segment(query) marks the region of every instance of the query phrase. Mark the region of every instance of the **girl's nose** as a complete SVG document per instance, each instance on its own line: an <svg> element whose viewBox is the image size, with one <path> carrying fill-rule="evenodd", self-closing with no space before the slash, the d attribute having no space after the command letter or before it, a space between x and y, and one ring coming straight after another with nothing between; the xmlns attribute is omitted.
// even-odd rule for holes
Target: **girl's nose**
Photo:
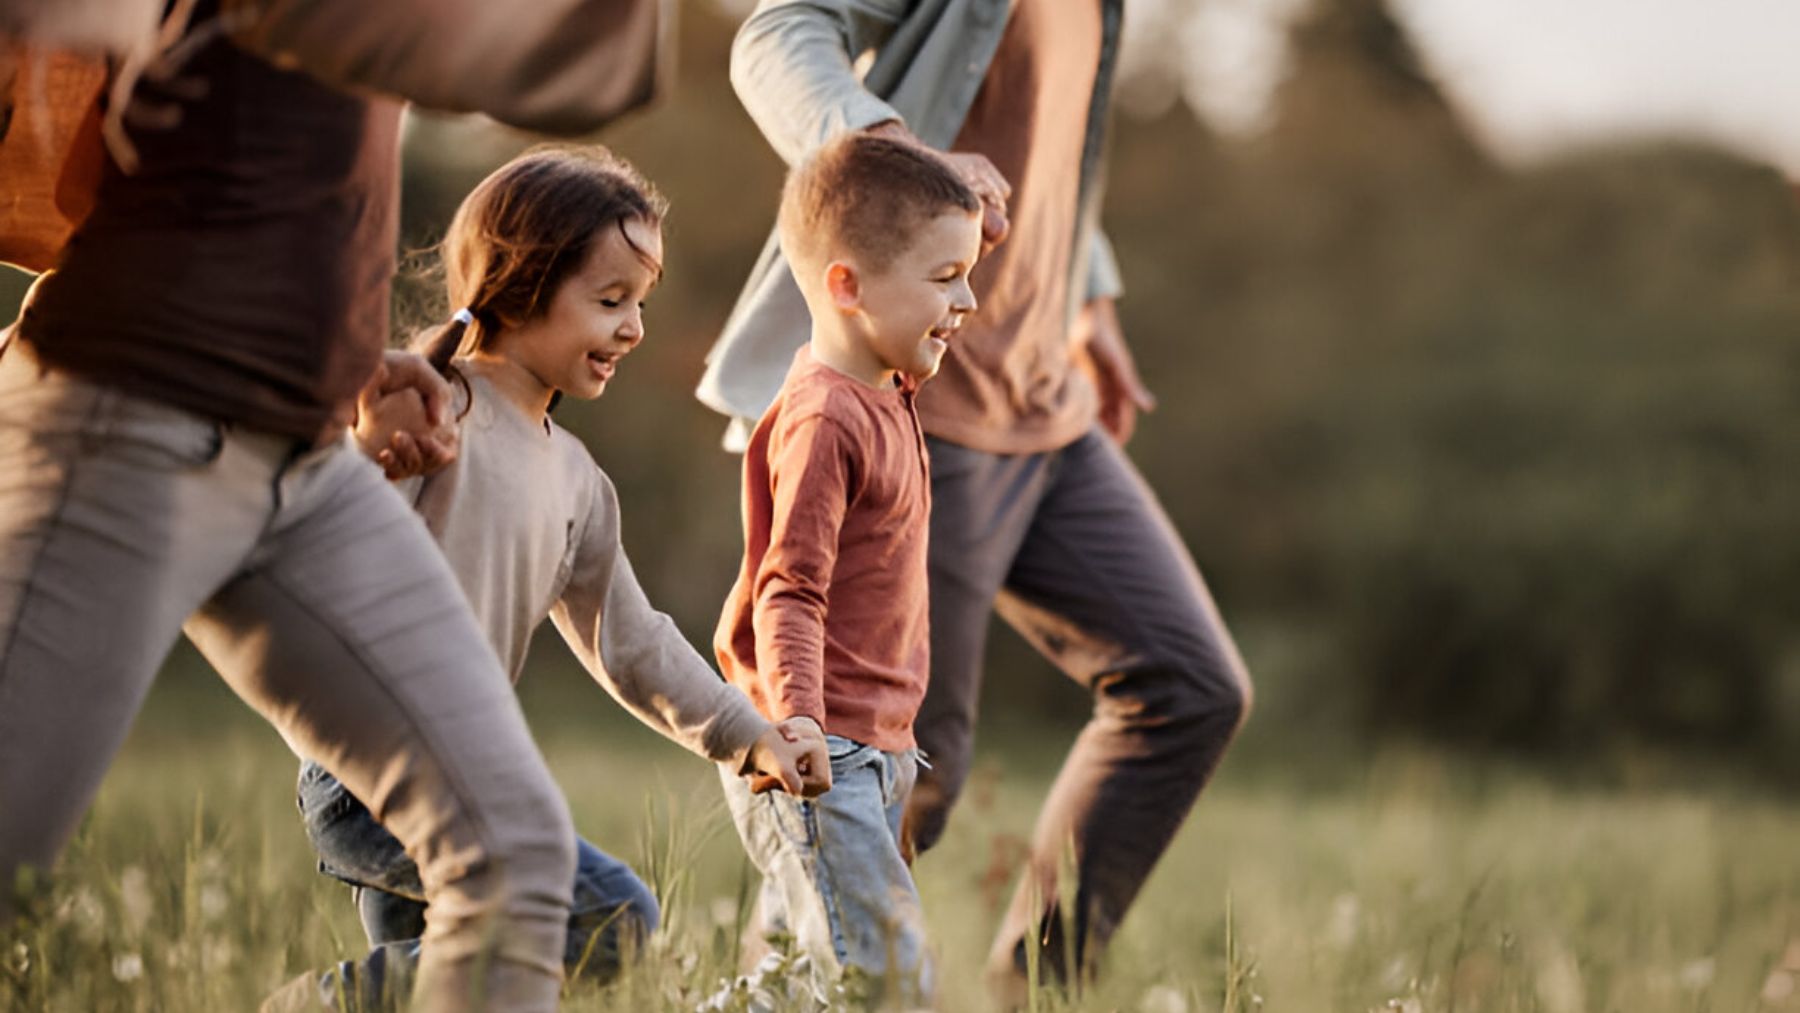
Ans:
<svg viewBox="0 0 1800 1013"><path fill-rule="evenodd" d="M618 332L618 337L634 346L644 338L644 329L641 310L631 312L622 324Z"/></svg>

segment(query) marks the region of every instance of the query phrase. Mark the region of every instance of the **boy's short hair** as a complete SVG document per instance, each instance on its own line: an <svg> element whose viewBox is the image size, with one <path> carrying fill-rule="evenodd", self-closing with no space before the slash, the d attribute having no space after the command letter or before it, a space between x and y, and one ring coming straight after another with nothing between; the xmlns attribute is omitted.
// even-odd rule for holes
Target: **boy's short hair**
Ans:
<svg viewBox="0 0 1800 1013"><path fill-rule="evenodd" d="M915 143L851 131L828 142L791 171L784 186L779 215L779 232L784 253L793 264L822 263L841 252L847 252L868 269L882 270L907 247L921 224L941 214L955 210L977 215L982 210L979 198L946 161Z"/></svg>

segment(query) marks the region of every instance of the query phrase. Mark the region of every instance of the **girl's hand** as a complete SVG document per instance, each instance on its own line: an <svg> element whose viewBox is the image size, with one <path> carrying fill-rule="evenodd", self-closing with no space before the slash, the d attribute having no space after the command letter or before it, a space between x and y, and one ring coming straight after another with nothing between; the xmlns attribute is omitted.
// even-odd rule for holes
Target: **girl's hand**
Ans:
<svg viewBox="0 0 1800 1013"><path fill-rule="evenodd" d="M410 352L388 351L373 380L359 394L355 437L361 450L383 467L387 479L396 480L438 471L456 458L460 434L449 410L449 385L422 357Z"/></svg>
<svg viewBox="0 0 1800 1013"><path fill-rule="evenodd" d="M763 734L752 747L748 759L752 792L758 794L779 788L790 794L810 798L824 793L831 788L830 760L823 731L812 718L793 717L776 724Z"/></svg>

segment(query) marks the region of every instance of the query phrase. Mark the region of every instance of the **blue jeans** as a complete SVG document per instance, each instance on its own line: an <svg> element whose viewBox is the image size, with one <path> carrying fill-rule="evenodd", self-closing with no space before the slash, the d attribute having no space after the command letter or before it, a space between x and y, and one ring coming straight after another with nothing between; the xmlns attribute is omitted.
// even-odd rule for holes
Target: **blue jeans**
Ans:
<svg viewBox="0 0 1800 1013"><path fill-rule="evenodd" d="M395 838L378 823L366 807L318 763L306 760L301 766L297 788L298 802L308 836L319 857L320 871L351 885L363 926L372 946L394 950L389 944L409 943L424 935L426 906L418 869ZM617 973L623 948L640 946L659 923L659 906L650 890L628 865L577 837L578 857L563 961L570 974L605 979ZM385 959L389 965L397 959L391 951Z"/></svg>
<svg viewBox="0 0 1800 1013"><path fill-rule="evenodd" d="M892 754L841 737L827 735L833 785L828 793L808 801L777 791L752 795L746 779L721 771L728 803L746 851L765 879L760 900L763 928L786 930L821 968L852 968L877 978L892 978L917 1001L930 1000L931 974L920 898L898 845L902 815L919 767L916 749Z"/></svg>

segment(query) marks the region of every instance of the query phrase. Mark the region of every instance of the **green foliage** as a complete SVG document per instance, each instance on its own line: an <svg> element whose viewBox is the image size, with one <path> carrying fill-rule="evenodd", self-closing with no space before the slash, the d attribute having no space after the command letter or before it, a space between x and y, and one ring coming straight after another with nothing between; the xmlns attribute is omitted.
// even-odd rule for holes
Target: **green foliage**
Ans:
<svg viewBox="0 0 1800 1013"><path fill-rule="evenodd" d="M1588 150L1529 168L1498 166L1479 148L1379 0L1334 0L1296 30L1296 66L1267 135L1245 143L1214 137L1186 111L1116 123L1106 221L1127 274L1124 324L1162 408L1143 423L1131 451L1200 562L1230 622L1261 631L1247 657L1259 680L1351 734L1425 736L1455 745L1548 751L1560 761L1622 749L1718 753L1800 786L1800 413L1800 210L1793 187L1773 170L1699 145L1674 142ZM722 422L686 396L772 220L781 167L732 97L724 68L733 20L704 3L683 15L681 85L664 106L605 135L670 195L668 274L649 314L649 336L599 403L563 405L558 418L583 436L621 491L627 548L653 599L704 646L739 562L737 460L716 450ZM528 140L498 131L420 119L410 134L404 207L408 245L428 245L469 185ZM1023 720L1081 715L1087 702L1012 637L996 638L985 710ZM444 317L429 281L403 284L400 315L408 327ZM1290 737L1281 708L1263 707L1250 734ZM23 289L0 277L0 302Z"/></svg>

